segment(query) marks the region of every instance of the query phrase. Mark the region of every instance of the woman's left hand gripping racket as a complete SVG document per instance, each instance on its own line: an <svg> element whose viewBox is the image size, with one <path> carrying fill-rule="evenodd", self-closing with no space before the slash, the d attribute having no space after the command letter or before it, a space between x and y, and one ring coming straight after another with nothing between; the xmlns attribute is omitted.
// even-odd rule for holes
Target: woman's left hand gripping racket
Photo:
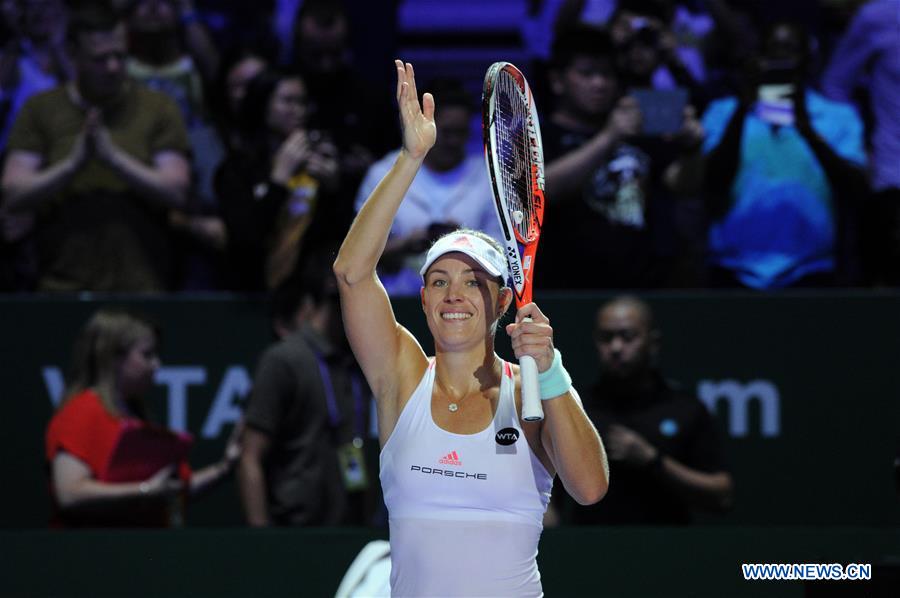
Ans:
<svg viewBox="0 0 900 598"><path fill-rule="evenodd" d="M482 109L485 156L494 196L496 210L504 237L507 258L517 309L531 302L535 257L544 215L544 169L542 145L538 118L532 94L524 75L512 63L496 62L487 70L483 86ZM530 356L520 358L522 401L522 416L525 421L539 421L543 419L543 411L539 394L537 362Z"/></svg>

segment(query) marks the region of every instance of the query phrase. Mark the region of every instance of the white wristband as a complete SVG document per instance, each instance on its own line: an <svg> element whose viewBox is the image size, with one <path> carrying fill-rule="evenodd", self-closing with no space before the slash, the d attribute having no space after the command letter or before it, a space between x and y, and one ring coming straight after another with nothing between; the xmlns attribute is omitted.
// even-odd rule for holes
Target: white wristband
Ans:
<svg viewBox="0 0 900 598"><path fill-rule="evenodd" d="M550 367L544 372L538 375L540 390L540 395L542 400L549 400L560 396L568 392L572 384L572 379L562 364L561 354L558 349L554 349L554 358Z"/></svg>

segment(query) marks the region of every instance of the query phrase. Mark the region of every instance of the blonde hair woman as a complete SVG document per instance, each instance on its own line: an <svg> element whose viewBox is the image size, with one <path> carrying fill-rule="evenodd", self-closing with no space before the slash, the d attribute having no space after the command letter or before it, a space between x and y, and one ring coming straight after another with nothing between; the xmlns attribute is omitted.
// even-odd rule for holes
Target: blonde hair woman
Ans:
<svg viewBox="0 0 900 598"><path fill-rule="evenodd" d="M436 353L429 358L414 337L397 322L376 270L396 211L436 137L434 99L427 92L419 103L412 64L397 61L397 89L404 143L397 160L360 210L339 252L334 268L338 281L347 336L376 398L381 446L381 480L390 517L392 571L391 584L393 595L541 595L542 590L535 556L554 475L559 475L567 491L582 505L599 501L608 487L607 461L599 436L586 416L553 344L553 332L548 319L534 303L522 307L507 328L517 358L531 354L539 365L545 420L530 424L520 420L519 368L494 354L494 337L498 321L513 303L503 253L494 242L470 231L456 231L439 239L429 251L422 271L421 301Z"/></svg>

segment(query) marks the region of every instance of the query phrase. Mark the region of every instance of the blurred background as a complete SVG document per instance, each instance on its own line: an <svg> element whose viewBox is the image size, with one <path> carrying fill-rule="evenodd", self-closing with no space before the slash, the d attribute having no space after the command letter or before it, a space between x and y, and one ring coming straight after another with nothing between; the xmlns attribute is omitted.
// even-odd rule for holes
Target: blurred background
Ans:
<svg viewBox="0 0 900 598"><path fill-rule="evenodd" d="M661 452L702 473L727 475L729 489L716 501L650 477L646 464L611 463L646 508L615 521L604 502L582 513L558 482L538 556L547 595L677 596L896 596L900 586L900 0L378 0L117 0L3 0L0 4L0 390L6 408L0 432L4 486L0 509L0 595L331 595L364 543L388 535L377 479L378 450L369 396L341 337L330 265L354 216L401 147L396 115L394 57L414 63L419 89L436 95L438 140L399 213L379 272L401 322L420 339L429 338L418 298L418 265L431 240L458 225L496 233L482 151L480 97L484 73L493 61L511 61L526 73L540 113L544 145L547 209L537 261L535 300L552 319L556 342L596 424L611 366L603 354L602 306L625 293L647 307L645 365L695 414L691 420L620 404L615 413ZM157 531L73 516L53 468L57 450L75 451L51 431L50 421L79 396L78 369L92 318L110 308L139 314L152 345L146 357L147 388L104 406L110 414L193 436L188 462L203 483ZM739 575L741 562L873 563L876 571L868 582L749 582ZM341 446L358 443L368 481L364 489L340 486ZM271 365L299 356L332 372L334 384L293 372L285 391ZM305 490L279 488L310 453L317 464L303 466ZM102 432L81 422L73 433L92 451ZM301 355L289 347L304 334L328 341ZM133 478L130 493L165 492L155 479ZM119 340L115 379L135 342ZM78 453L91 481L105 478L87 457ZM655 505L671 495L679 515L662 514ZM344 418L322 415L335 396ZM499 355L512 357L505 334L499 333Z"/></svg>

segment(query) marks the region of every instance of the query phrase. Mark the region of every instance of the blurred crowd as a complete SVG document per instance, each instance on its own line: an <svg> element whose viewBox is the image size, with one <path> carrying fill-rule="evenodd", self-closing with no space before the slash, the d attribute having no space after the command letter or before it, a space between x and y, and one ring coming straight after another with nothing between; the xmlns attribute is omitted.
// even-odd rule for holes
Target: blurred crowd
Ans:
<svg viewBox="0 0 900 598"><path fill-rule="evenodd" d="M400 145L389 84L360 66L347 6L330 0L209 1L197 0L4 0L0 5L0 145L3 161L0 206L0 292L78 292L273 291L297 274L308 259L328 260L361 205L393 161ZM549 23L550 43L526 66L541 112L548 203L537 270L537 289L780 288L897 285L900 280L900 106L900 0L822 0L788 4L739 0L555 0L528 4L531 12ZM497 234L485 168L472 133L480 116L472 82L438 78L421 86L437 97L438 141L400 210L379 270L392 296L418 294L418 265L431 239L460 225ZM522 49L539 47L537 28L523 28Z"/></svg>
<svg viewBox="0 0 900 598"><path fill-rule="evenodd" d="M347 7L334 0L207 1L195 0L6 0L1 2L0 135L3 163L0 208L0 290L8 292L119 292L228 291L269 294L274 342L261 356L243 417L220 460L195 471L189 466L190 439L152 425L142 403L159 366L157 325L128 312L100 309L83 328L64 402L47 428L46 451L56 525L176 525L184 502L236 472L245 521L250 525L384 524L370 395L343 333L331 262L356 212L396 159L400 143L391 86L360 68ZM551 42L526 66L541 112L548 205L537 269L537 289L781 288L896 285L900 280L900 55L900 0L777 3L739 0L558 0L528 4L534 15L548 16ZM621 296L599 307L592 328L598 362L596 385L585 390L585 409L600 429L621 482L599 508L581 509L560 497L546 522L687 524L696 510L723 511L733 503L733 482L712 421L702 404L665 377L655 362L661 339L648 304L632 296ZM439 76L420 86L435 96L437 139L399 210L378 271L391 296L418 295L420 265L431 240L460 226L498 235L489 182L476 134L480 108L471 82ZM523 37L522 49L541 46Z"/></svg>

